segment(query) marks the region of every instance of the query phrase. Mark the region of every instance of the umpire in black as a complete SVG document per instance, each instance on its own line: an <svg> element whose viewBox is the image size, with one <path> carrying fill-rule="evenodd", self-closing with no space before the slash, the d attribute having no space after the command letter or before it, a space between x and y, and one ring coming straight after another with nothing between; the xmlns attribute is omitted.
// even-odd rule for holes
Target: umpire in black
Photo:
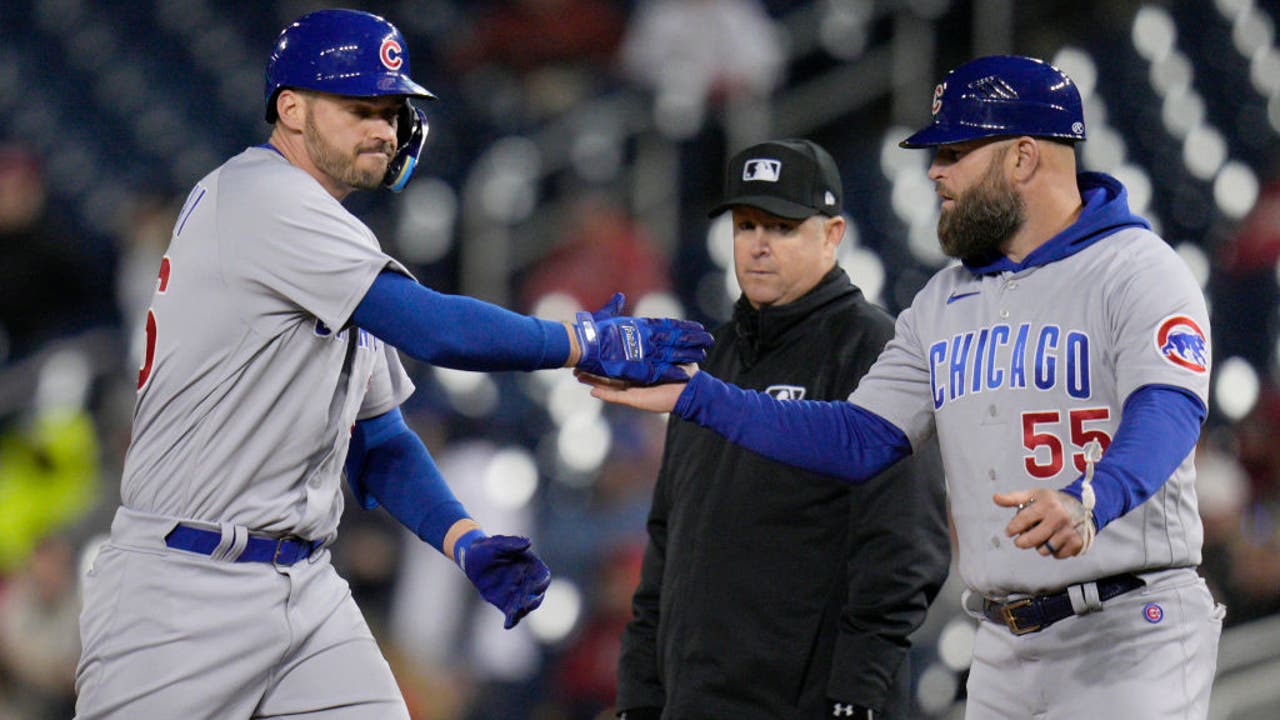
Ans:
<svg viewBox="0 0 1280 720"><path fill-rule="evenodd" d="M633 720L905 718L909 715L908 635L920 626L949 569L950 555L941 465L936 446L920 451L864 486L853 486L771 461L672 415L647 527L649 538L631 620L624 632L618 674L618 717ZM844 230L841 181L833 157L811 141L790 139L757 144L735 155L728 164L724 198L710 216L732 210L735 271L742 291L730 322L718 328L704 368L727 382L790 399L845 400L893 334L893 319L869 302L835 261Z"/></svg>

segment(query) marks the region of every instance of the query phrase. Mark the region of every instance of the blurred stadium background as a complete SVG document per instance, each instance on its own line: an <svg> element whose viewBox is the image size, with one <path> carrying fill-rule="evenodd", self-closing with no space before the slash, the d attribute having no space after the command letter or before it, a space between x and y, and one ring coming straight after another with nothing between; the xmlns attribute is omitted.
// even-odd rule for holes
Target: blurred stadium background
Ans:
<svg viewBox="0 0 1280 720"><path fill-rule="evenodd" d="M391 18L408 38L414 77L441 97L426 107L432 128L417 178L402 195L364 194L347 203L426 284L552 318L599 306L615 289L627 292L629 313L722 321L736 296L727 224L706 220L728 154L765 137L806 136L831 149L845 178L849 232L840 260L867 294L896 313L943 262L935 241L936 204L924 172L928 154L898 150L896 142L927 119L932 88L947 69L975 55L1010 52L1048 58L1078 81L1088 113L1083 165L1123 179L1135 210L1148 217L1200 278L1211 301L1216 364L1210 418L1200 446L1200 500L1206 527L1205 576L1229 609L1213 703L1213 718L1274 718L1280 683L1280 388L1276 383L1280 240L1280 9L1273 0L1066 1L952 0L403 0L350 4ZM0 719L69 718L78 645L76 578L109 525L128 434L142 315L175 214L191 184L231 154L265 139L261 71L274 36L287 22L320 4L298 0L2 0L0 9ZM471 375L411 365L419 389L407 409L461 498L488 529L530 534L557 576L543 608L508 633L453 567L382 514L350 510L334 553L400 677L415 718L586 719L612 717L614 660L645 538L643 524L662 443L663 419L600 406L565 372ZM973 621L958 612L954 578L932 611L913 655L918 718L960 718Z"/></svg>

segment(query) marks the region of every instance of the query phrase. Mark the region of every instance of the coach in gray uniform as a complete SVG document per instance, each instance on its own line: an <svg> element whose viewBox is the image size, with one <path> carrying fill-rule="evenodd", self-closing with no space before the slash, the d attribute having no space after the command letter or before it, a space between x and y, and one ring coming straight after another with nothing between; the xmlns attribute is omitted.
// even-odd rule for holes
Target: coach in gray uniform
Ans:
<svg viewBox="0 0 1280 720"><path fill-rule="evenodd" d="M281 32L266 71L266 119L275 125L268 142L233 157L195 185L176 223L146 322L146 349L122 482L122 506L85 582L77 713L78 719L408 718L405 704L346 583L328 562L343 504L342 471L365 508L381 506L458 565L486 599L502 611L508 629L540 604L551 577L526 538L484 534L453 496L417 435L407 428L397 407L414 391L395 349L428 362L472 370L529 370L573 365L650 382L685 377L672 363L699 359L711 338L695 323L617 317L621 299L570 324L537 320L467 298L437 294L414 282L402 265L382 252L372 232L339 204L353 189L402 188L414 169L426 132L425 116L408 99L432 96L409 78L407 50L398 29L380 17L356 11L328 10L306 15Z"/></svg>
<svg viewBox="0 0 1280 720"><path fill-rule="evenodd" d="M980 619L968 682L968 719L1206 718L1224 612L1197 573L1203 535L1194 488L1194 449L1206 410L1211 357L1205 298L1188 268L1143 218L1131 214L1123 185L1103 173L1077 173L1073 144L1086 136L1081 101L1071 78L1041 60L993 55L958 66L933 92L933 123L905 140L903 146L937 148L929 173L943 204L938 228L942 249L962 262L939 271L899 316L895 336L846 403L779 402L697 372L685 387L622 389L601 385L592 394L652 410L669 410L776 460L860 482L900 459L936 433L943 455L967 608Z"/></svg>

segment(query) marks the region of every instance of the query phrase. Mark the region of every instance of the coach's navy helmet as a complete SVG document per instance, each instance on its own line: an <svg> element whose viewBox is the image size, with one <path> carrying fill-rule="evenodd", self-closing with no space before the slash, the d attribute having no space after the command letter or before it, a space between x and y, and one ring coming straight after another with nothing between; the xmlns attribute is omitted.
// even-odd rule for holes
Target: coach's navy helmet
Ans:
<svg viewBox="0 0 1280 720"><path fill-rule="evenodd" d="M344 9L328 9L306 14L284 29L277 39L266 68L265 81L266 121L276 121L275 97L282 88L297 88L339 95L362 97L397 95L434 99L434 95L409 77L409 55L403 36L393 24L379 16L364 12Z"/></svg>
<svg viewBox="0 0 1280 720"><path fill-rule="evenodd" d="M1028 57L1004 55L981 57L953 69L934 90L932 102L932 123L901 142L900 147L921 148L998 136L1028 136L1053 138L1068 142L1085 140L1085 128L1081 98L1074 82L1059 69L1041 60Z"/></svg>

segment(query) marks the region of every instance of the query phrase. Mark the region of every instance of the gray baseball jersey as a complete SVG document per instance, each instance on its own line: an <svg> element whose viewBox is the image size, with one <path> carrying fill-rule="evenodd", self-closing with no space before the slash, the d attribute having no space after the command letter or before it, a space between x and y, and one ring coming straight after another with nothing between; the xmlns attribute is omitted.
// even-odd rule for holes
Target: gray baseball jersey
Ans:
<svg viewBox="0 0 1280 720"><path fill-rule="evenodd" d="M1156 384L1185 388L1207 403L1209 364L1207 312L1202 293L1186 265L1163 239L1137 226L1125 228L1066 257L1020 270L979 276L958 265L937 273L898 319L896 336L849 400L884 417L905 432L914 447L937 429L959 544L959 570L966 586L988 597L1044 591L1123 572L1199 564L1203 532L1195 501L1193 457L1187 456L1166 484L1140 507L1107 525L1087 555L1054 562L1015 546L1003 531L1013 512L992 502L994 493L1069 485L1084 469L1084 446L1096 438L1105 450L1117 428L1126 398L1141 386Z"/></svg>
<svg viewBox="0 0 1280 720"><path fill-rule="evenodd" d="M254 147L233 158L198 183L181 212L163 264L147 322L147 344L122 486L125 507L166 516L232 523L268 533L290 533L310 539L332 538L343 507L340 477L353 422L397 407L413 390L394 349L358 328L343 326L380 271L387 267L409 274L381 250L373 233L309 176L269 147Z"/></svg>
<svg viewBox="0 0 1280 720"><path fill-rule="evenodd" d="M358 328L343 326L380 271L405 269L382 252L373 234L306 173L266 146L245 150L199 182L179 214L148 315L146 350L122 483L122 506L116 513L109 543L99 552L85 582L81 632L84 647L77 673L77 720L153 717L185 718L311 716L407 720L408 712L385 661L350 592L322 549L294 564L235 562L252 532L330 541L342 511L341 473L354 421L393 409L414 390L394 350ZM210 555L167 548L166 537L181 521L220 533L221 543Z"/></svg>

